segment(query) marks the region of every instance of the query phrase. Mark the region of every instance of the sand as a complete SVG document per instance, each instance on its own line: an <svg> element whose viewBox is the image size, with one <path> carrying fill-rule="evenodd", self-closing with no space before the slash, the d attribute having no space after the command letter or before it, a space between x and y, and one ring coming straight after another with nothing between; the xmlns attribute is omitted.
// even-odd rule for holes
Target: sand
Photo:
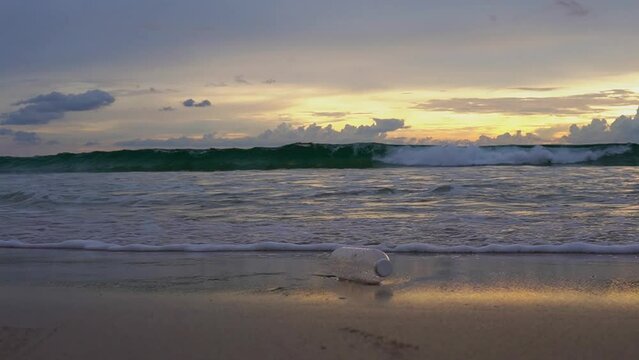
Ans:
<svg viewBox="0 0 639 360"><path fill-rule="evenodd" d="M214 253L206 254L170 253L105 253L97 252L0 249L0 359L339 359L438 359L553 358L572 359L639 358L639 263L636 256L540 255L391 255L397 272L381 286L367 286L331 279L325 253Z"/></svg>

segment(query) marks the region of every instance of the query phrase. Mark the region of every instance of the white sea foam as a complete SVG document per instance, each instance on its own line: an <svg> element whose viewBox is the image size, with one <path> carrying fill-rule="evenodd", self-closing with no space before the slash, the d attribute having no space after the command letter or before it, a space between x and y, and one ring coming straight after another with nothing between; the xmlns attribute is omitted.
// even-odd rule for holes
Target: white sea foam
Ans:
<svg viewBox="0 0 639 360"><path fill-rule="evenodd" d="M27 243L15 240L0 241L0 248L82 250L124 252L240 252L263 251L330 251L345 245L336 243L299 244L275 242L263 242L251 244L178 244L160 245L132 244L122 245L90 240L72 240L55 243ZM461 245L455 245L449 246L418 243L403 244L394 246L378 245L367 247L379 249L391 253L432 253L437 254L456 253L460 254L485 253L512 254L522 253L541 254L559 254L563 253L580 254L639 254L639 244L598 244L579 242L571 242L573 243L536 245L512 244L492 244L479 246Z"/></svg>
<svg viewBox="0 0 639 360"><path fill-rule="evenodd" d="M455 146L449 146L415 147L399 147L392 150L387 154L375 160L388 164L410 166L462 166L485 165L535 165L558 164L573 164L597 160L605 156L622 154L631 150L631 146L617 145L601 148L569 148L536 146L527 148L512 146L497 147Z"/></svg>

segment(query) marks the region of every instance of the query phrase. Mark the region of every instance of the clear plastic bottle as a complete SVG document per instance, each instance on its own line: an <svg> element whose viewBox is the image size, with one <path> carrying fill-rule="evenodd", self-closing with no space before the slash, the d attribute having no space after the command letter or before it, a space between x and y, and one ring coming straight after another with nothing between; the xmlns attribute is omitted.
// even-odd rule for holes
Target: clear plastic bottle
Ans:
<svg viewBox="0 0 639 360"><path fill-rule="evenodd" d="M334 274L340 279L348 280L368 284L379 284L383 279L392 273L392 264L388 256L382 251L375 249L352 247L342 247L333 251L330 257L332 265L334 269Z"/></svg>

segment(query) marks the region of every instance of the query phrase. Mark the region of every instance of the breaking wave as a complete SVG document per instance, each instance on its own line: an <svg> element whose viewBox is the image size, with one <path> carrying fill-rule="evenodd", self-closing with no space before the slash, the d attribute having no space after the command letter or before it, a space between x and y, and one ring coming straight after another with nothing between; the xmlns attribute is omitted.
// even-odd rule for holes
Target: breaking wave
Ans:
<svg viewBox="0 0 639 360"><path fill-rule="evenodd" d="M385 163L407 166L469 166L492 165L542 165L565 164L594 163L604 158L611 160L616 156L628 153L634 149L628 145L614 145L601 147L558 147L540 146L528 147L514 146L486 147L470 146L466 147L452 146L412 147L402 147L394 149L379 160ZM635 165L635 161L631 161L629 164Z"/></svg>
<svg viewBox="0 0 639 360"><path fill-rule="evenodd" d="M369 168L395 166L429 166L433 167L452 166L513 165L556 165L569 164L635 166L639 165L639 144L581 145L577 146L561 145L517 146L423 146L364 143L339 145L304 143L298 143L274 148L188 150L183 149L167 150L155 149L81 153L63 153L55 155L28 157L0 157L0 173L41 172L119 172L142 171L201 171L258 170L309 168Z"/></svg>

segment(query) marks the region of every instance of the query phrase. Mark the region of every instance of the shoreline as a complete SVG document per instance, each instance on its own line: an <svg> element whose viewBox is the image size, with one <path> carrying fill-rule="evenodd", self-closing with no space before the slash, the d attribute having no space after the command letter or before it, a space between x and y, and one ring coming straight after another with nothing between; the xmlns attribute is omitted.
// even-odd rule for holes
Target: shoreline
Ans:
<svg viewBox="0 0 639 360"><path fill-rule="evenodd" d="M639 263L634 255L424 255L390 254L396 273L380 286L361 285L328 277L327 253L120 253L0 249L0 359L77 359L150 358L154 359L339 358L359 359L382 358L563 358L572 359L631 358L639 356L639 274Z"/></svg>
<svg viewBox="0 0 639 360"><path fill-rule="evenodd" d="M423 243L409 243L390 246L380 245L366 245L331 243L301 244L267 241L243 244L216 243L206 244L192 244L188 243L160 245L136 244L129 244L123 245L94 240L70 240L54 243L27 243L16 240L0 240L0 249L56 250L71 251L126 252L135 253L193 253L274 252L323 252L332 251L343 246L362 246L374 248L389 253L416 255L426 254L439 255L494 254L516 255L520 254L579 255L639 255L639 244L634 243L616 244L604 244L585 242L574 242L555 244L502 244L498 243L475 246L471 245L439 245Z"/></svg>

